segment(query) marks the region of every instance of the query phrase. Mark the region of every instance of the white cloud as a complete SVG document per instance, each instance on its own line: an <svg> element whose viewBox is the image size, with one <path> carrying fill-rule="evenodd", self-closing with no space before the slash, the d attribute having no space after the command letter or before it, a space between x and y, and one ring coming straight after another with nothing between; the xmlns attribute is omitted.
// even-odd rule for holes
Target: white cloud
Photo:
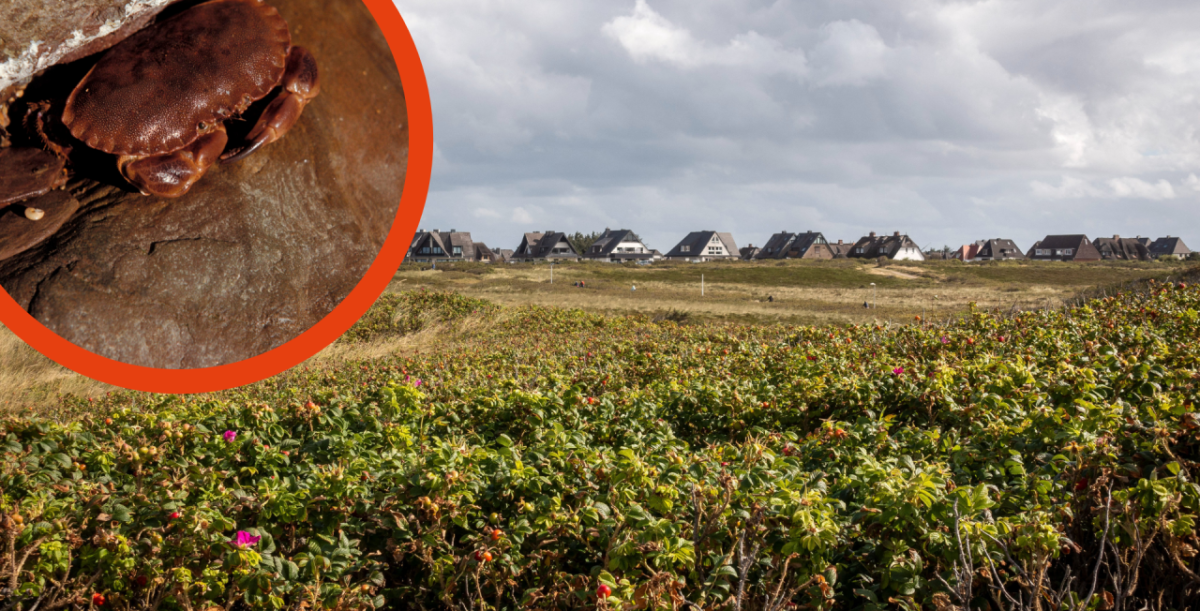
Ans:
<svg viewBox="0 0 1200 611"><path fill-rule="evenodd" d="M723 45L714 45L698 40L685 28L675 25L653 10L645 0L637 0L631 15L615 17L601 28L604 34L618 41L636 62L643 63L653 60L691 69L707 66L729 66L746 68L759 72L777 72L803 76L806 72L806 60L802 49L789 50L782 47L779 42L753 31L738 34Z"/></svg>
<svg viewBox="0 0 1200 611"><path fill-rule="evenodd" d="M1104 183L1109 189L1098 187L1086 180L1076 177L1063 175L1058 186L1053 186L1040 181L1031 182L1031 191L1035 197L1054 200L1086 198L1105 199L1138 199L1159 200L1174 199L1176 195L1174 188L1167 180L1161 179L1153 183L1134 177L1124 176L1109 179Z"/></svg>
<svg viewBox="0 0 1200 611"><path fill-rule="evenodd" d="M511 222L519 224L528 224L536 222L534 216L524 208L518 206L513 209Z"/></svg>
<svg viewBox="0 0 1200 611"><path fill-rule="evenodd" d="M1033 181L1030 186L1034 196L1043 199L1070 199L1088 197L1106 197L1106 192L1079 178L1068 176L1062 176L1059 186L1053 186L1040 181Z"/></svg>
<svg viewBox="0 0 1200 611"><path fill-rule="evenodd" d="M693 228L732 230L738 242L762 243L774 230L813 229L835 239L900 229L922 242L961 244L988 234L1028 243L1050 232L1158 235L1200 225L1200 81L1199 4L1178 0L1132 3L1115 0L1007 0L1003 2L948 2L940 0L749 2L690 0L397 0L424 63L433 105L436 156L424 226L464 226L471 221L476 238L513 248L522 231L551 228L570 232L629 226L665 249Z"/></svg>
<svg viewBox="0 0 1200 611"><path fill-rule="evenodd" d="M1035 110L1037 116L1050 121L1053 126L1051 131L1064 167L1086 167L1088 150L1095 145L1095 135L1090 121L1079 100L1063 95L1042 94L1039 106Z"/></svg>
<svg viewBox="0 0 1200 611"><path fill-rule="evenodd" d="M1120 177L1111 179L1108 182L1116 197L1129 198L1149 199L1153 200L1174 199L1177 195L1169 182L1165 180L1160 180L1152 184L1134 177Z"/></svg>
<svg viewBox="0 0 1200 611"><path fill-rule="evenodd" d="M873 26L855 20L831 22L822 26L823 38L812 51L811 58L813 69L814 83L819 86L862 85L885 74L889 49Z"/></svg>

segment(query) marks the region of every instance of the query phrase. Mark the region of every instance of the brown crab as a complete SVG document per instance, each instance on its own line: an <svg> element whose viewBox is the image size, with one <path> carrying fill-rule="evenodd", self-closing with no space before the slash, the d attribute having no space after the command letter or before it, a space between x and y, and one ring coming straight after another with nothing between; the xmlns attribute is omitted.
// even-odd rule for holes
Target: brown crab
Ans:
<svg viewBox="0 0 1200 611"><path fill-rule="evenodd" d="M309 51L291 44L289 29L277 10L261 0L210 0L142 30L109 49L75 87L59 110L50 102L33 103L27 121L52 153L65 160L78 148L84 147L116 156L116 166L122 176L144 194L175 197L185 194L216 160L234 161L281 137L294 125L306 104L319 93L317 64ZM60 164L48 156L10 148L0 150L0 207L48 192L64 182ZM226 120L240 117L251 105L281 87L242 142L227 149ZM36 209L26 209L24 216L30 220L39 215Z"/></svg>

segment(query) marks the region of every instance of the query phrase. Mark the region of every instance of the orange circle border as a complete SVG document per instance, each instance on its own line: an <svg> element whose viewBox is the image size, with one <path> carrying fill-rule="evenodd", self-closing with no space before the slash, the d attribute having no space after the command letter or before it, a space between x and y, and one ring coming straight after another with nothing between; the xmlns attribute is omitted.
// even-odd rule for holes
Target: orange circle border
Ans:
<svg viewBox="0 0 1200 611"><path fill-rule="evenodd" d="M256 382L285 371L309 358L340 337L365 313L391 282L408 249L421 217L429 187L433 154L432 115L428 88L422 64L408 28L391 0L363 0L385 37L399 71L408 111L409 150L405 181L397 214L383 246L364 276L344 300L320 321L297 337L270 351L238 362L214 367L187 369L164 369L128 364L95 354L64 339L37 321L0 287L0 321L30 346L59 364L78 373L112 385L134 390L162 393L194 393L218 391Z"/></svg>

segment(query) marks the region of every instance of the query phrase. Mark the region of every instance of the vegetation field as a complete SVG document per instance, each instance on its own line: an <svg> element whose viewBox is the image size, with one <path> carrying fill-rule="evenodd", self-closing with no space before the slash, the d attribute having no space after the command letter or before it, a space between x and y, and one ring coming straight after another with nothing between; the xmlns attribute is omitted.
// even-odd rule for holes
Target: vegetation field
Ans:
<svg viewBox="0 0 1200 611"><path fill-rule="evenodd" d="M715 321L807 324L895 322L911 320L915 314L939 321L963 313L972 302L985 309L1031 309L1061 306L1087 288L1151 278L1161 279L1187 268L1188 263L1136 262L1063 263L1059 262L995 262L964 264L955 261L897 262L881 265L873 261L839 259L830 261L707 262L703 264L659 262L647 266L587 262L554 264L552 284L550 264L485 264L477 263L405 264L396 277L395 290L447 290L508 305L539 305L618 314L629 313L683 312L695 319ZM575 287L581 280L586 288Z"/></svg>
<svg viewBox="0 0 1200 611"><path fill-rule="evenodd" d="M0 420L0 606L22 610L66 608L249 609L996 609L1187 609L1200 605L1200 547L1195 522L1200 506L1199 476L1200 292L1194 277L1170 283L1150 281L1070 307L1014 312L974 308L951 321L822 325L680 323L652 315L613 316L573 309L503 305L451 292L418 290L388 295L323 358L261 383L212 396L165 396L122 392L65 398Z"/></svg>

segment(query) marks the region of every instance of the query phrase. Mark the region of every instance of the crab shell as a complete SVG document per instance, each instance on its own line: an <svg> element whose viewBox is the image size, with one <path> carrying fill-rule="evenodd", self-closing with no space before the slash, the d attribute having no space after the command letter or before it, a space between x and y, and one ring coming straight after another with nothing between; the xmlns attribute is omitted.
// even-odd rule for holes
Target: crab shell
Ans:
<svg viewBox="0 0 1200 611"><path fill-rule="evenodd" d="M61 116L72 135L92 148L119 156L146 157L171 153L187 147L203 135L222 128L223 120L237 116L276 87L283 77L291 41L287 25L276 9L259 0L210 0L141 31L109 50L72 91Z"/></svg>

